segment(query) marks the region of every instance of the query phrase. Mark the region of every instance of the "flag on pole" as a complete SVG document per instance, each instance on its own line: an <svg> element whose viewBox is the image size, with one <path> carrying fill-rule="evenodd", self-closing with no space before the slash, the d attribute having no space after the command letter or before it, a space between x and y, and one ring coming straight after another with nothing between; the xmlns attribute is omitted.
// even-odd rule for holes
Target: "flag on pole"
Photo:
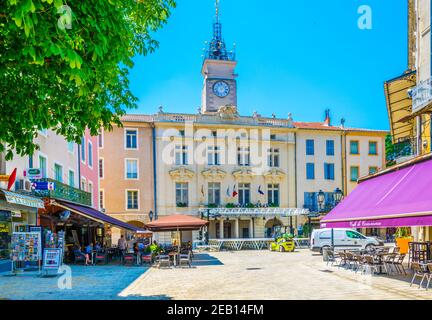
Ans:
<svg viewBox="0 0 432 320"><path fill-rule="evenodd" d="M258 192L260 195L264 195L264 193L261 189L261 185L259 185Z"/></svg>
<svg viewBox="0 0 432 320"><path fill-rule="evenodd" d="M233 190L232 197L236 197L238 193L237 194L236 187L234 184Z"/></svg>
<svg viewBox="0 0 432 320"><path fill-rule="evenodd" d="M229 198L231 195L230 190L228 189L230 189L228 185L227 189L226 194Z"/></svg>

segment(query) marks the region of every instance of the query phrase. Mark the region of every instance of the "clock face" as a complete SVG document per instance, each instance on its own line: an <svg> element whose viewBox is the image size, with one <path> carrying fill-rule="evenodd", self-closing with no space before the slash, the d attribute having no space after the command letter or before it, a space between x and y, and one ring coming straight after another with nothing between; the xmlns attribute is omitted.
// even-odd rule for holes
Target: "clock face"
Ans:
<svg viewBox="0 0 432 320"><path fill-rule="evenodd" d="M215 83L213 87L213 91L215 95L221 98L226 97L229 93L230 91L229 86L226 82L222 81L219 81Z"/></svg>

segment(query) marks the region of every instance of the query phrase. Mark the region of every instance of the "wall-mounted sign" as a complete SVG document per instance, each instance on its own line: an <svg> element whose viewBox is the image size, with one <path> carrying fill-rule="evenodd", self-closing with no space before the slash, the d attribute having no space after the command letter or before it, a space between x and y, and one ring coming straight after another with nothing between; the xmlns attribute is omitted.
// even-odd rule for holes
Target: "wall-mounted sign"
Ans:
<svg viewBox="0 0 432 320"><path fill-rule="evenodd" d="M53 182L37 181L32 183L32 189L37 190L55 190L55 183Z"/></svg>
<svg viewBox="0 0 432 320"><path fill-rule="evenodd" d="M0 181L8 181L10 177L10 175L0 175Z"/></svg>
<svg viewBox="0 0 432 320"><path fill-rule="evenodd" d="M22 216L21 212L19 211L11 211L11 216L15 218L21 218Z"/></svg>
<svg viewBox="0 0 432 320"><path fill-rule="evenodd" d="M41 179L43 178L42 174L42 170L39 168L28 168L26 171L26 175L28 179L32 180L35 179Z"/></svg>
<svg viewBox="0 0 432 320"><path fill-rule="evenodd" d="M39 198L23 195L13 192L3 190L1 191L5 194L6 200L7 202L26 206L30 207L41 208L45 208L43 200Z"/></svg>

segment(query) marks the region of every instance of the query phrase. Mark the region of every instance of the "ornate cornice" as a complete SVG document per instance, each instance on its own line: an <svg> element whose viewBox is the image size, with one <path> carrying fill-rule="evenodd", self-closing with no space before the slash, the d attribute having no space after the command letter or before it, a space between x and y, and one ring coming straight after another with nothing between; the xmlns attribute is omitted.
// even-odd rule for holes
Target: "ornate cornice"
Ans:
<svg viewBox="0 0 432 320"><path fill-rule="evenodd" d="M271 169L263 174L266 181L273 182L279 182L284 179L284 178L286 175L284 172L278 169L274 168Z"/></svg>
<svg viewBox="0 0 432 320"><path fill-rule="evenodd" d="M252 170L245 168L239 168L241 169L234 170L232 173L236 180L243 181L251 181L254 175L252 171Z"/></svg>
<svg viewBox="0 0 432 320"><path fill-rule="evenodd" d="M194 175L195 174L194 171L182 166L171 170L170 169L169 174L174 180L182 182L183 181L187 181L191 179Z"/></svg>
<svg viewBox="0 0 432 320"><path fill-rule="evenodd" d="M205 178L211 180L221 180L225 177L227 173L223 170L216 167L212 167L202 171L201 173L204 177Z"/></svg>

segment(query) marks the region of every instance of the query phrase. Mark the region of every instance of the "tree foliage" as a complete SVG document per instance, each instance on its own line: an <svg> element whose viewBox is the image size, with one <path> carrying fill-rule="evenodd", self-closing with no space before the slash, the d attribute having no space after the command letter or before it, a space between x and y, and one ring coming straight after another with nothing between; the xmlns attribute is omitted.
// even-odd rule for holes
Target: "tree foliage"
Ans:
<svg viewBox="0 0 432 320"><path fill-rule="evenodd" d="M386 164L387 167L394 165L395 163L394 157L395 153L395 149L394 145L392 141L392 137L390 134L386 136L385 141L386 162Z"/></svg>
<svg viewBox="0 0 432 320"><path fill-rule="evenodd" d="M79 142L87 126L92 135L96 135L101 127L110 130L112 123L120 125L120 116L124 114L126 109L136 107L136 98L129 89L128 70L133 67L132 58L137 55L145 55L154 51L158 44L151 34L165 24L175 4L174 0L2 0L0 4L0 119L2 126L0 133L0 152L6 151L6 159L12 159L13 151L20 155L32 154L36 147L33 142L39 130L48 128L64 136L69 141Z"/></svg>

